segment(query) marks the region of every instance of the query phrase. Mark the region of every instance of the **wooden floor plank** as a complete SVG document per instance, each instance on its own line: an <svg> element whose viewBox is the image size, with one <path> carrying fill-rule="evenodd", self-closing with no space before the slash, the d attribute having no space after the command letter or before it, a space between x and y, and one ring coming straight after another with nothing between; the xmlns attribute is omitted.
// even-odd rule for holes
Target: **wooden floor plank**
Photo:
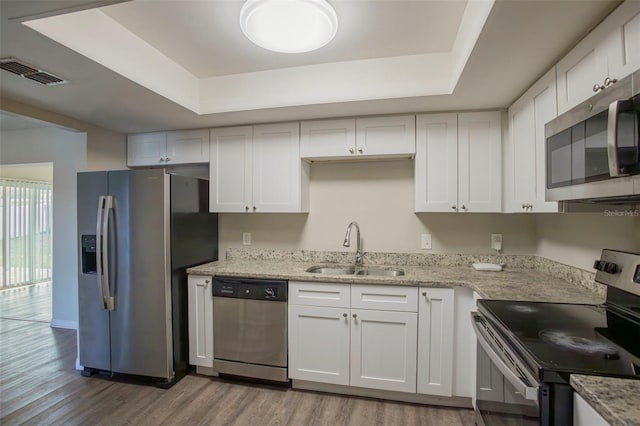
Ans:
<svg viewBox="0 0 640 426"><path fill-rule="evenodd" d="M234 382L192 374L188 375L168 390L107 380L95 377L84 378L75 369L76 347L76 333L72 330L52 329L44 322L0 318L0 425L42 424L87 425L199 425L276 426L295 425L313 426L432 425L439 426L474 425L472 410L421 405L286 389L241 382ZM27 303L23 308L14 307L12 312L28 316L28 305L39 310L43 302ZM23 291L20 296L42 296L33 292Z"/></svg>

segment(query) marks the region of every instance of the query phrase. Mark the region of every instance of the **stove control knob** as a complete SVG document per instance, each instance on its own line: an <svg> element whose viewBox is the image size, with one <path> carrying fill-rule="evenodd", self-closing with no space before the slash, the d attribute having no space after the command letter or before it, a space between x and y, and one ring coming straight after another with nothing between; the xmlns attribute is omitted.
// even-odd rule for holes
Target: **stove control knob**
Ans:
<svg viewBox="0 0 640 426"><path fill-rule="evenodd" d="M604 271L610 274L615 274L618 272L618 268L616 264L611 262L605 262L604 269Z"/></svg>
<svg viewBox="0 0 640 426"><path fill-rule="evenodd" d="M268 287L266 288L265 289L265 296L268 298L274 298L275 296L275 292L273 288L269 287Z"/></svg>

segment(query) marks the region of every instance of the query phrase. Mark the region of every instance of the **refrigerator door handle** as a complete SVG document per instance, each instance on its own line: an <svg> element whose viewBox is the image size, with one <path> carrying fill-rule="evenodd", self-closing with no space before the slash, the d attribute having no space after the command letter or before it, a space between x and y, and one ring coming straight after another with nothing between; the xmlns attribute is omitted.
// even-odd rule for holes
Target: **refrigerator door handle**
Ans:
<svg viewBox="0 0 640 426"><path fill-rule="evenodd" d="M110 211L113 206L113 197L109 195L105 196L104 211L104 219L102 225L102 250L104 254L104 280L106 291L105 304L107 309L111 311L115 310L115 299L112 295L109 277L109 253L108 249L109 247L108 243L109 237L109 223Z"/></svg>
<svg viewBox="0 0 640 426"><path fill-rule="evenodd" d="M98 290L100 298L100 305L104 311L107 309L104 296L104 292L102 278L103 271L102 270L103 263L102 244L102 233L103 217L105 200L105 196L99 196L96 227L96 271Z"/></svg>

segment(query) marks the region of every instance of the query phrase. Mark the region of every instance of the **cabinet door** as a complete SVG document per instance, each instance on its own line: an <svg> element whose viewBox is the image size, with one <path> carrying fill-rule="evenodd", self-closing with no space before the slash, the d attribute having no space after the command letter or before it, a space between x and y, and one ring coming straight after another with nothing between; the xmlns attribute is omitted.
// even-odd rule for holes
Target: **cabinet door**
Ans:
<svg viewBox="0 0 640 426"><path fill-rule="evenodd" d="M593 88L595 84L602 85L608 74L608 63L606 43L600 30L596 29L586 37L556 65L557 75L557 96L558 114L562 114L576 105L584 101L595 94Z"/></svg>
<svg viewBox="0 0 640 426"><path fill-rule="evenodd" d="M392 155L415 154L415 116L411 115L406 115L402 116L377 117L356 119L356 150L358 155Z"/></svg>
<svg viewBox="0 0 640 426"><path fill-rule="evenodd" d="M290 304L288 308L288 324L289 364L288 369L290 378L295 379L343 385L349 385L349 309L345 308L323 307L295 305Z"/></svg>
<svg viewBox="0 0 640 426"><path fill-rule="evenodd" d="M342 157L355 155L355 119L343 119L339 120L306 121L301 123L301 133L300 150L301 158L321 158Z"/></svg>
<svg viewBox="0 0 640 426"><path fill-rule="evenodd" d="M535 130L535 108L533 100L528 97L521 99L509 108L509 118L510 136L505 147L505 207L508 212L529 212L528 206L535 198L536 157Z"/></svg>
<svg viewBox="0 0 640 426"><path fill-rule="evenodd" d="M453 377L454 315L454 290L442 288L420 288L420 294L418 320L418 374L417 393L447 396L452 396Z"/></svg>
<svg viewBox="0 0 640 426"><path fill-rule="evenodd" d="M554 67L537 82L519 99L509 109L509 124L510 136L505 145L505 212L558 212L557 202L545 202L546 172L546 143L544 125L557 116L557 107L555 75Z"/></svg>
<svg viewBox="0 0 640 426"><path fill-rule="evenodd" d="M213 367L213 326L212 277L206 276L188 275L188 313L189 343L189 360L190 364L198 366Z"/></svg>
<svg viewBox="0 0 640 426"><path fill-rule="evenodd" d="M640 2L636 1L626 1L610 14L601 25L608 25L610 20L613 27L606 40L607 46L606 45L609 63L609 76L612 78L621 79L640 68Z"/></svg>
<svg viewBox="0 0 640 426"><path fill-rule="evenodd" d="M210 212L244 212L249 211L249 207L252 203L252 139L253 131L251 126L211 129L210 173Z"/></svg>
<svg viewBox="0 0 640 426"><path fill-rule="evenodd" d="M416 135L415 176L415 212L455 212L457 208L458 186L458 143L457 114L451 113L449 114L427 114L417 116L416 121L417 130Z"/></svg>
<svg viewBox="0 0 640 426"><path fill-rule="evenodd" d="M157 133L151 133L128 135L127 140L127 163L128 167L137 166L164 165L166 154L166 132L159 132Z"/></svg>
<svg viewBox="0 0 640 426"><path fill-rule="evenodd" d="M478 346L477 351L477 361L476 365L477 371L476 396L476 404L479 404L483 401L504 402L504 376L493 363L482 347Z"/></svg>
<svg viewBox="0 0 640 426"><path fill-rule="evenodd" d="M351 309L351 363L350 382L351 386L415 393L416 389L417 318L417 313L406 312L380 311Z"/></svg>
<svg viewBox="0 0 640 426"><path fill-rule="evenodd" d="M501 152L501 123L500 112L488 112L464 113L458 115L458 211L463 212L501 212L502 208L501 201L502 183Z"/></svg>
<svg viewBox="0 0 640 426"><path fill-rule="evenodd" d="M209 163L209 129L200 129L198 130L192 130L167 132L166 153L166 162L172 164L197 163Z"/></svg>
<svg viewBox="0 0 640 426"><path fill-rule="evenodd" d="M533 212L558 212L558 202L545 202L546 184L546 149L545 126L547 123L557 117L557 105L556 88L555 67L539 80L533 88L534 121L535 125L535 176L531 183L535 185L534 189Z"/></svg>
<svg viewBox="0 0 640 426"><path fill-rule="evenodd" d="M288 123L254 126L253 153L253 197L252 210L258 212L298 212L303 211L302 206L301 192L302 168L299 145L299 123Z"/></svg>
<svg viewBox="0 0 640 426"><path fill-rule="evenodd" d="M573 393L573 426L606 426L610 424L588 403L576 392Z"/></svg>

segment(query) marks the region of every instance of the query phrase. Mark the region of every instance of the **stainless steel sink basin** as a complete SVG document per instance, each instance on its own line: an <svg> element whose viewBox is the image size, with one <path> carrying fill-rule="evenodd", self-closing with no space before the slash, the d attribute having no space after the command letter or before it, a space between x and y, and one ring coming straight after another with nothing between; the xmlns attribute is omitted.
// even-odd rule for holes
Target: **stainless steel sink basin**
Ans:
<svg viewBox="0 0 640 426"><path fill-rule="evenodd" d="M313 273L331 275L347 275L370 276L383 276L392 277L404 275L404 271L400 269L365 268L357 268L350 266L336 266L316 265L307 269L306 272Z"/></svg>
<svg viewBox="0 0 640 426"><path fill-rule="evenodd" d="M312 266L305 271L311 273L333 275L353 275L355 272L355 267L323 266Z"/></svg>
<svg viewBox="0 0 640 426"><path fill-rule="evenodd" d="M385 269L365 268L367 269L360 270L356 272L356 275L380 276L387 276L392 277L401 276L405 274L403 270L395 269Z"/></svg>

